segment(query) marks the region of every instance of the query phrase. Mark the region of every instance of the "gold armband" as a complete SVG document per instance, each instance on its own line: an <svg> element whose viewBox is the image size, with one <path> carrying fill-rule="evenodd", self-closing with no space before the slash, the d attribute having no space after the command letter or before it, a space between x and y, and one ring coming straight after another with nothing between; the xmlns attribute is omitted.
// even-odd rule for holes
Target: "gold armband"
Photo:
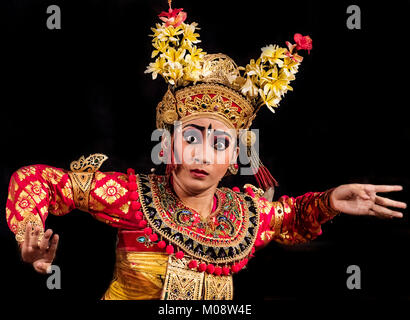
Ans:
<svg viewBox="0 0 410 320"><path fill-rule="evenodd" d="M98 154L92 154L86 158L82 156L76 161L71 162L69 175L72 183L73 189L73 199L77 209L84 211L88 211L89 203L89 198L91 187L95 172L99 169L103 162L108 158L106 155L97 153Z"/></svg>

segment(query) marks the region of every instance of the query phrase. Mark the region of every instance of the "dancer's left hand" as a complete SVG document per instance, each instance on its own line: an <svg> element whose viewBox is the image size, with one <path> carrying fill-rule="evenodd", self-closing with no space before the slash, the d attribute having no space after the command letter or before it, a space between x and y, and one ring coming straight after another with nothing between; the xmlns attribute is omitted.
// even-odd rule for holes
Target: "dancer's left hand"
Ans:
<svg viewBox="0 0 410 320"><path fill-rule="evenodd" d="M369 215L376 216L380 218L402 218L403 214L398 211L392 210L386 207L400 208L404 210L407 206L406 203L397 201L377 195L378 192L385 193L383 192L400 191L404 188L398 185L383 185L361 184L346 184L338 187L333 190L330 196L330 203L333 208L347 214L356 215Z"/></svg>

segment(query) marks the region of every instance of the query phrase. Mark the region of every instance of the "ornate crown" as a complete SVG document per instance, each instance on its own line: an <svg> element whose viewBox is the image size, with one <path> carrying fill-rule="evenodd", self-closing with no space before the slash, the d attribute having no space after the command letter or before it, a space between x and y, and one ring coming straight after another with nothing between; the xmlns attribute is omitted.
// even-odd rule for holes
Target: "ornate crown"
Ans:
<svg viewBox="0 0 410 320"><path fill-rule="evenodd" d="M151 57L156 59L147 68L146 73L151 73L154 80L159 73L170 86L157 107L157 128L166 128L177 120L203 116L214 117L224 122L230 127L238 130L249 128L261 106L265 105L273 112L286 92L293 89L288 84L294 80L300 63L303 59L296 51L303 49L310 51L312 47L312 41L309 36L295 34L294 38L296 45L286 41L287 48L271 45L264 47L260 56L256 61L252 59L245 67L238 67L232 59L223 54L208 54L198 47L199 37L197 23L185 24L187 14L181 9L172 9L170 0L168 12L162 12L159 16L163 23L151 29L154 33L152 42L154 50Z"/></svg>

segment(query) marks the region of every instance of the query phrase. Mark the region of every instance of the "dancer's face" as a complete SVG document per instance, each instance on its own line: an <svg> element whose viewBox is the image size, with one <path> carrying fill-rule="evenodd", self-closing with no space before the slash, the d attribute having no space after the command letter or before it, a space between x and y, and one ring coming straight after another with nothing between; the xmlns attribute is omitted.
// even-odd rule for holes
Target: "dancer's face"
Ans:
<svg viewBox="0 0 410 320"><path fill-rule="evenodd" d="M203 191L211 187L216 186L223 177L228 169L229 165L236 162L239 149L236 142L236 131L228 128L223 122L213 119L205 117L184 122L174 132L173 138L175 154L174 157L178 164L174 173L174 177L188 189L195 193Z"/></svg>

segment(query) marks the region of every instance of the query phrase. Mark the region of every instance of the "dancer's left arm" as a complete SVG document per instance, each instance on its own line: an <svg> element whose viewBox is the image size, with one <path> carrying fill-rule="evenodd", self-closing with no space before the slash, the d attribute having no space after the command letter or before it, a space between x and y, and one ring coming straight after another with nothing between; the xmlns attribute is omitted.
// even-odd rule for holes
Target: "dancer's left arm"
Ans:
<svg viewBox="0 0 410 320"><path fill-rule="evenodd" d="M286 196L282 196L278 201L271 202L257 195L257 188L253 188L253 192L247 187L248 193L252 193L257 203L260 210L260 220L257 240L255 244L257 248L263 247L272 240L285 244L292 244L303 243L314 239L322 233L321 225L333 218L337 215L343 213L353 215L370 215L382 218L400 218L404 215L398 211L387 207L403 209L406 209L406 203L397 201L376 194L402 190L402 186L359 184L347 184L322 192L310 192L295 198Z"/></svg>

